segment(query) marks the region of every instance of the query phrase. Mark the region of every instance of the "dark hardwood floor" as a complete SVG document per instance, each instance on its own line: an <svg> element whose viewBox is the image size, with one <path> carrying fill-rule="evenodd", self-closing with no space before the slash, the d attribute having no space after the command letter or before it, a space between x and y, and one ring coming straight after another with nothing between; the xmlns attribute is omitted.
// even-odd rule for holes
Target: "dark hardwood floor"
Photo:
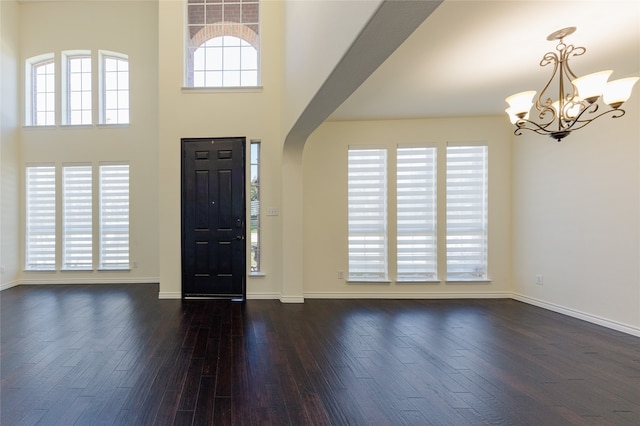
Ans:
<svg viewBox="0 0 640 426"><path fill-rule="evenodd" d="M269 425L569 425L640 425L640 339L511 300L308 300L303 305L284 305L277 301L249 300L245 305L223 301L157 300L158 285L22 286L1 291L1 425L202 425L206 424Z"/></svg>

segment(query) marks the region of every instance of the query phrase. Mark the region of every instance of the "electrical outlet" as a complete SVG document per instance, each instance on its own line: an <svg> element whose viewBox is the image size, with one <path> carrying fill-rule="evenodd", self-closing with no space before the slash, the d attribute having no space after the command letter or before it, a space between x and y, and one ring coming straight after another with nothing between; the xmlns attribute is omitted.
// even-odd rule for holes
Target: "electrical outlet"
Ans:
<svg viewBox="0 0 640 426"><path fill-rule="evenodd" d="M279 214L279 209L277 208L271 207L273 208L268 208L266 212L267 216L278 216Z"/></svg>
<svg viewBox="0 0 640 426"><path fill-rule="evenodd" d="M0 274L4 274L5 272L5 268L4 266L0 266Z"/></svg>
<svg viewBox="0 0 640 426"><path fill-rule="evenodd" d="M132 268L135 269L138 267L138 263L137 261L133 261L132 264Z"/></svg>
<svg viewBox="0 0 640 426"><path fill-rule="evenodd" d="M342 271L338 271L338 279L344 279L344 272Z"/></svg>
<svg viewBox="0 0 640 426"><path fill-rule="evenodd" d="M543 285L544 283L544 279L543 275L538 274L537 276L536 274L536 282L535 280L536 285Z"/></svg>

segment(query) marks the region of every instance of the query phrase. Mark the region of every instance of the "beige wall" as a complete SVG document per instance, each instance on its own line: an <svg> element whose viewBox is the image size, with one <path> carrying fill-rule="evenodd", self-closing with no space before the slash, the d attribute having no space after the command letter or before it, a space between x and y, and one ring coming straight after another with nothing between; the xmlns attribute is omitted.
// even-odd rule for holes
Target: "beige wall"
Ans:
<svg viewBox="0 0 640 426"><path fill-rule="evenodd" d="M513 207L514 223L514 293L523 300L640 335L640 129L638 125L640 98L637 86L634 97L626 105L627 115L617 119L601 118L557 144L549 138L527 133L514 139L513 171L514 181ZM543 285L536 285L536 275L543 275Z"/></svg>
<svg viewBox="0 0 640 426"><path fill-rule="evenodd" d="M130 161L130 261L138 266L126 272L23 272L20 279L22 283L72 282L157 282L159 273L157 246L158 242L158 186L157 163L158 115L157 111L158 93L157 3L148 1L113 2L109 1L82 2L72 1L20 2L20 68L19 87L23 86L24 62L28 57L46 53L55 53L57 78L57 114L60 118L60 54L66 50L91 50L93 60L94 88L97 87L97 54L99 49L128 54L130 69L130 126L94 126L84 127L56 126L43 128L23 127L20 131L20 156L19 167L21 178L26 163L54 163L59 169L63 163L89 162L97 166L100 161ZM20 239L19 248L21 269L24 262L24 218L20 224ZM20 99L20 121L24 124L23 100ZM93 109L97 112L98 98L94 90ZM22 196L19 202L23 217L24 213ZM24 194L24 183L22 178L20 194ZM94 248L98 230L94 228ZM97 213L94 209L94 224L97 223ZM61 229L60 214L57 229ZM58 181L58 195L62 191Z"/></svg>
<svg viewBox="0 0 640 426"><path fill-rule="evenodd" d="M12 286L18 282L19 272L18 246L19 236L17 223L19 218L18 201L19 188L18 179L19 146L18 123L18 87L17 83L19 66L18 57L19 30L18 25L18 4L14 1L1 1L0 7L1 48L0 53L0 205L0 289Z"/></svg>
<svg viewBox="0 0 640 426"><path fill-rule="evenodd" d="M313 133L305 146L303 166L304 170L304 295L308 297L509 297L511 288L511 170L510 166L511 148L508 121L500 117L480 117L474 118L338 122L326 122ZM347 235L347 154L349 145L380 146L393 150L399 144L428 144L437 146L440 163L438 175L439 194L444 195L445 176L442 164L447 141L487 141L489 148L489 273L490 283L446 284L440 272L441 284L400 284L394 282L394 252L390 244L389 265L391 284L350 284L344 279L338 279L338 271L348 271ZM440 270L444 270L444 239L441 237L438 254ZM391 243L396 239L394 226L390 224L388 239ZM438 217L445 217L444 204L441 198L438 209ZM439 220L438 225L440 236L445 236L444 220ZM390 200L394 200L395 188L388 187ZM393 219L394 203L389 203L389 216Z"/></svg>
<svg viewBox="0 0 640 426"><path fill-rule="evenodd" d="M282 2L268 1L261 4L261 74L263 90L235 93L212 90L183 91L183 3L177 1L159 2L159 56L160 79L158 88L160 99L159 175L161 189L159 199L160 223L160 298L181 297L181 232L180 209L180 139L186 137L211 137L244 136L248 140L257 139L261 141L261 167L262 240L261 264L265 277L248 277L247 294L250 298L269 297L279 297L281 284L280 243L281 216L265 216L264 210L271 207L280 208L280 161L283 137L281 131L280 100L282 77L282 15Z"/></svg>
<svg viewBox="0 0 640 426"><path fill-rule="evenodd" d="M286 53L284 59L284 77L287 84L283 88L282 98L283 120L283 129L288 132L335 67L369 19L380 5L381 0L354 1L350 0L304 0L306 1L283 1L285 37L283 45Z"/></svg>

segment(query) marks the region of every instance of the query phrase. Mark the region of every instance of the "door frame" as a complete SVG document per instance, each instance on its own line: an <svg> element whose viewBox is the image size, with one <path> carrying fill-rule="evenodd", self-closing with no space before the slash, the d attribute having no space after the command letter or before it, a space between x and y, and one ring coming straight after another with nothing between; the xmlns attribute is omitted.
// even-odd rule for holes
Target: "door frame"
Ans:
<svg viewBox="0 0 640 426"><path fill-rule="evenodd" d="M246 187L248 170L246 162L247 157L246 146L247 137L189 137L181 138L180 149L181 162L180 173L180 200L181 244L181 297L184 299L229 299L235 301L246 302L247 262L247 234L246 230L247 218L247 208L246 204L247 196L247 191ZM242 232L243 238L242 255L244 268L241 275L242 293L240 298L234 295L226 297L221 295L201 296L185 296L184 282L186 278L184 265L185 263L185 223L184 219L185 213L184 189L185 155L184 148L186 143L193 142L197 142L228 141L241 143L242 149L242 173L244 177L244 181L242 187L242 221L243 227Z"/></svg>

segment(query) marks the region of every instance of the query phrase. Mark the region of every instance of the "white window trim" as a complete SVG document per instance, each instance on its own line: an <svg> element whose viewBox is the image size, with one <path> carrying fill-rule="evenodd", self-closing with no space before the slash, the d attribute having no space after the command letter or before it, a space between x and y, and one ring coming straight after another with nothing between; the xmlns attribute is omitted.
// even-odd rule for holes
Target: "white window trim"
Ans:
<svg viewBox="0 0 640 426"><path fill-rule="evenodd" d="M349 266L347 276L348 282L353 283L359 282L376 283L389 283L389 260L388 209L388 173L389 151L387 147L355 146L348 146L348 156L351 151L363 151L372 150L384 152L383 164L380 168L384 176L382 176L382 195L381 208L380 212L382 216L380 223L382 227L382 252L379 256L383 262L382 269L368 276L359 276L360 273L364 274L364 272L356 272L352 271L352 260L349 256ZM348 222L348 239L351 235L351 227ZM347 179L348 187L350 183L349 178ZM351 210L347 213L351 216Z"/></svg>
<svg viewBox="0 0 640 426"><path fill-rule="evenodd" d="M43 62L53 61L54 65L54 72L56 77L54 85L55 89L56 105L58 104L57 99L59 95L57 80L57 73L55 57L55 53L47 53L28 58L25 62L25 82L24 86L25 90L25 99L24 120L23 120L25 127L55 127L56 120L54 120L54 124L44 125L37 125L36 123L34 110L35 106L33 101L34 95L33 91L35 87L33 79L33 68ZM57 108L55 108L55 114L58 114Z"/></svg>
<svg viewBox="0 0 640 426"><path fill-rule="evenodd" d="M36 163L32 164L27 164L24 169L25 183L25 233L24 270L28 272L52 272L56 270L58 251L57 226L58 214L58 200L57 187L58 175L55 163ZM53 168L53 229L53 248L54 252L53 256L54 260L53 264L39 267L35 265L39 262L33 261L34 257L30 251L31 247L30 240L31 233L29 232L30 228L30 200L29 169L38 167L44 167ZM37 255L34 260L37 260Z"/></svg>
<svg viewBox="0 0 640 426"><path fill-rule="evenodd" d="M441 282L438 278L438 185L438 151L437 146L424 144L417 145L398 145L396 148L396 174L395 178L396 192L396 276L396 282L401 283L426 283ZM424 213L431 216L423 216L422 219L427 219L432 220L433 224L432 247L430 251L427 246L423 255L427 256L423 260L428 263L432 256L433 272L423 270L415 273L417 276L402 276L401 269L401 244L400 240L401 228L401 218L400 211L402 204L400 201L400 183L401 179L399 173L401 167L398 159L400 151L405 149L424 150L430 150L427 155L430 156L425 161L430 162L432 169L431 173L425 172L422 178L432 182L431 186L425 189L432 192L432 199L430 203L432 207L430 212L426 212L422 210L418 210L414 213ZM426 203L427 200L420 200ZM407 210L406 206L403 210ZM412 187L413 190L417 189Z"/></svg>
<svg viewBox="0 0 640 426"><path fill-rule="evenodd" d="M93 213L94 199L94 166L90 163L63 163L61 170L62 205L61 207L62 229L62 242L61 246L62 252L62 260L61 271L89 271L93 270L93 256L94 250L93 225L94 211ZM65 176L65 170L78 167L88 168L90 173L90 180L88 189L90 210L89 225L89 250L88 255L90 262L84 265L76 266L69 262L68 254L72 254L77 251L73 250L69 251L69 238L78 235L75 233L68 234L67 229L67 225L78 226L73 221L67 222L68 213L67 210L67 193L69 190Z"/></svg>
<svg viewBox="0 0 640 426"><path fill-rule="evenodd" d="M98 111L99 113L98 126L102 126L115 127L119 126L124 127L128 127L131 122L131 68L128 55L122 53L106 50L99 50L98 53L98 106L99 104ZM129 82L128 86L129 98L129 119L128 123L106 123L106 91L105 82L106 78L105 71L106 73L104 61L108 58L126 60L129 66L128 76Z"/></svg>
<svg viewBox="0 0 640 426"><path fill-rule="evenodd" d="M69 50L61 52L61 102L62 126L67 126L74 127L78 126L83 127L91 127L94 122L94 110L93 106L94 102L93 97L95 76L94 70L95 68L91 50ZM91 111L92 117L90 123L74 124L71 123L70 100L70 77L69 60L80 57L84 58L87 57L91 59L91 93L92 97L91 104Z"/></svg>
<svg viewBox="0 0 640 426"><path fill-rule="evenodd" d="M487 160L485 172L485 190L484 201L485 205L484 218L484 241L485 245L484 250L484 270L481 275L467 278L459 278L450 276L448 265L449 254L447 242L445 240L445 247L447 270L446 283L492 282L489 276L489 223L488 219L489 211L489 157L489 153L487 150ZM470 141L466 142L454 141L452 142L447 142L447 148L452 147L484 147L489 148L487 141ZM445 238L448 238L449 232L449 226L447 223L447 229L445 233ZM446 198L449 194L449 190L445 190L445 203L447 203ZM445 182L445 188L448 188L448 182ZM449 211L448 206L446 206L447 216ZM448 166L448 157L445 160ZM449 152L447 151L445 155Z"/></svg>
<svg viewBox="0 0 640 426"><path fill-rule="evenodd" d="M123 162L100 162L98 166L98 201L99 205L98 218L99 229L98 252L98 270L103 271L126 271L131 269L131 228L130 224L131 220L131 169L129 161ZM102 183L103 173L103 167L108 166L126 166L128 167L128 209L127 216L128 220L127 229L127 264L123 263L115 266L110 266L105 262L106 256L104 249L103 224L103 218L104 198L102 192L104 187Z"/></svg>
<svg viewBox="0 0 640 426"><path fill-rule="evenodd" d="M255 86L199 87L191 86L188 84L189 76L189 29L188 1L183 1L183 22L182 26L183 30L183 64L182 93L200 93L204 94L219 93L253 93L262 92L263 88L262 81L262 37L258 32L257 48L257 83ZM262 20L263 16L262 9L262 0L256 1L259 5L258 20L257 24L259 30L262 29ZM212 26L217 24L208 24Z"/></svg>

